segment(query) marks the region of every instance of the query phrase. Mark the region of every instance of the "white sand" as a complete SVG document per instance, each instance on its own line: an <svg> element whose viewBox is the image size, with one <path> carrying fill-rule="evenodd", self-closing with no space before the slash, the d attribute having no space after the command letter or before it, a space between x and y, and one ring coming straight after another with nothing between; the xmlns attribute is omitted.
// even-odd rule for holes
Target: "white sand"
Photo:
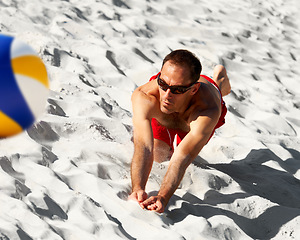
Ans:
<svg viewBox="0 0 300 240"><path fill-rule="evenodd" d="M122 0L51 1L45 0L0 0L0 32L15 36L31 45L45 62L51 81L51 94L48 100L47 111L31 129L18 136L0 141L0 239L81 239L197 239L300 239L300 89L300 60L299 0L196 1ZM130 189L130 165L133 152L130 96L133 90L159 71L163 57L172 50L184 47L194 52L202 61L204 74L212 74L213 65L220 63L226 66L232 85L232 93L224 99L229 110L226 119L226 123L215 135L188 169L180 186L172 198L164 214L160 215L142 209L134 202L126 200ZM168 163L154 164L146 190L150 193L157 191Z"/></svg>

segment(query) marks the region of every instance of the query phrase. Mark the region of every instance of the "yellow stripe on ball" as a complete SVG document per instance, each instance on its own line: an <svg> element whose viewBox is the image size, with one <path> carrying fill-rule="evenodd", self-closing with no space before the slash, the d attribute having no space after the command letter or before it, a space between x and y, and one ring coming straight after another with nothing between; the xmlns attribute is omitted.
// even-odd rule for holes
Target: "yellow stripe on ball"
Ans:
<svg viewBox="0 0 300 240"><path fill-rule="evenodd" d="M17 123L2 112L0 110L0 138L8 137L9 136L14 135L21 132L23 130L21 126Z"/></svg>
<svg viewBox="0 0 300 240"><path fill-rule="evenodd" d="M12 67L15 74L19 74L34 78L35 79L40 82L48 88L49 88L49 85L47 71L45 66L40 58L36 56L30 55L32 56L22 56L12 59Z"/></svg>

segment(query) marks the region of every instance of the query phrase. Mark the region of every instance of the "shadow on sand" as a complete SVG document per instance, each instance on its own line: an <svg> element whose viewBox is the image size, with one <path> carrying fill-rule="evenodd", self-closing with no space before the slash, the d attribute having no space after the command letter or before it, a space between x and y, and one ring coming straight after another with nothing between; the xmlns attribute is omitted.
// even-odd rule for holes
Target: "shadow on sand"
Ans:
<svg viewBox="0 0 300 240"><path fill-rule="evenodd" d="M218 215L226 216L231 219L250 237L254 239L269 239L275 236L283 225L300 215L300 181L293 176L300 168L300 153L293 149L284 148L291 153L292 158L288 159L284 161L268 149L252 150L245 159L234 161L228 164L209 164L202 160L196 159L193 164L203 168L213 168L226 174L236 181L243 189L244 193L236 193L228 195L222 194L214 190L210 190L205 194L204 201L191 194L187 193L182 198L187 201L183 202L181 208L168 211L168 217L175 223L181 221L189 215L199 216L207 219L213 216ZM248 198L252 196L259 196L279 205L273 206L269 208L256 218L252 219L241 216L233 212L219 208L216 204L231 203L238 199ZM270 160L276 161L284 171L277 170L262 164ZM176 195L172 201L176 201Z"/></svg>

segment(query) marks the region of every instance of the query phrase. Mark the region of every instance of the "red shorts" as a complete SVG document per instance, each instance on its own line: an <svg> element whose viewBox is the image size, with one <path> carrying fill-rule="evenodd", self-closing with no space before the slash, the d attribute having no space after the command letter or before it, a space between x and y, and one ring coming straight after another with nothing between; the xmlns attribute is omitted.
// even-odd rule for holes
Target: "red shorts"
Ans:
<svg viewBox="0 0 300 240"><path fill-rule="evenodd" d="M174 150L173 143L176 135L177 135L176 144L178 145L182 140L188 133L177 129L168 129L162 125L154 118L152 118L152 122L151 122L153 133L153 137L156 139L161 140L168 144L172 150ZM227 109L222 97L221 92L219 88L215 82L210 78L204 75L200 75L215 86L218 90L220 94L221 98L222 106L222 110L221 115L218 122L215 127L210 137L211 138L214 133L215 129L216 129L222 126L225 122L225 116L227 112ZM156 79L159 73L158 74L151 77L149 81Z"/></svg>

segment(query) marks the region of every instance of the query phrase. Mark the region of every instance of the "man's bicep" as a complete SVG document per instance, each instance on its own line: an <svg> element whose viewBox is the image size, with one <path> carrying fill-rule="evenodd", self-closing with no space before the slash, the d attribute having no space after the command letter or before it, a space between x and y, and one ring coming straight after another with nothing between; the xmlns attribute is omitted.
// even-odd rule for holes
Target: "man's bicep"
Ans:
<svg viewBox="0 0 300 240"><path fill-rule="evenodd" d="M134 139L135 143L140 142L138 143L142 143L147 146L152 148L153 143L153 139L151 123L151 110L150 106L149 101L144 95L140 95L144 93L137 93L136 95L132 97L133 115Z"/></svg>
<svg viewBox="0 0 300 240"><path fill-rule="evenodd" d="M206 136L210 136L212 133L217 123L217 120L214 118L210 116L200 116L195 122L191 123L191 131L192 135L201 137L202 138Z"/></svg>
<svg viewBox="0 0 300 240"><path fill-rule="evenodd" d="M135 140L146 142L150 142L153 137L152 132L151 121L148 119L136 117L133 117L134 136L134 140Z"/></svg>
<svg viewBox="0 0 300 240"><path fill-rule="evenodd" d="M195 157L198 155L202 148L203 148L210 138L212 133L213 133L215 126L217 122L216 118L218 117L216 113L215 116L207 115L209 116L200 116L194 121L190 124L190 131L184 139L180 145L182 144L183 151Z"/></svg>
<svg viewBox="0 0 300 240"><path fill-rule="evenodd" d="M216 109L210 109L206 111L204 111L196 117L195 118L190 124L191 134L199 137L202 138L206 136L210 137L217 123L220 116L220 111Z"/></svg>

